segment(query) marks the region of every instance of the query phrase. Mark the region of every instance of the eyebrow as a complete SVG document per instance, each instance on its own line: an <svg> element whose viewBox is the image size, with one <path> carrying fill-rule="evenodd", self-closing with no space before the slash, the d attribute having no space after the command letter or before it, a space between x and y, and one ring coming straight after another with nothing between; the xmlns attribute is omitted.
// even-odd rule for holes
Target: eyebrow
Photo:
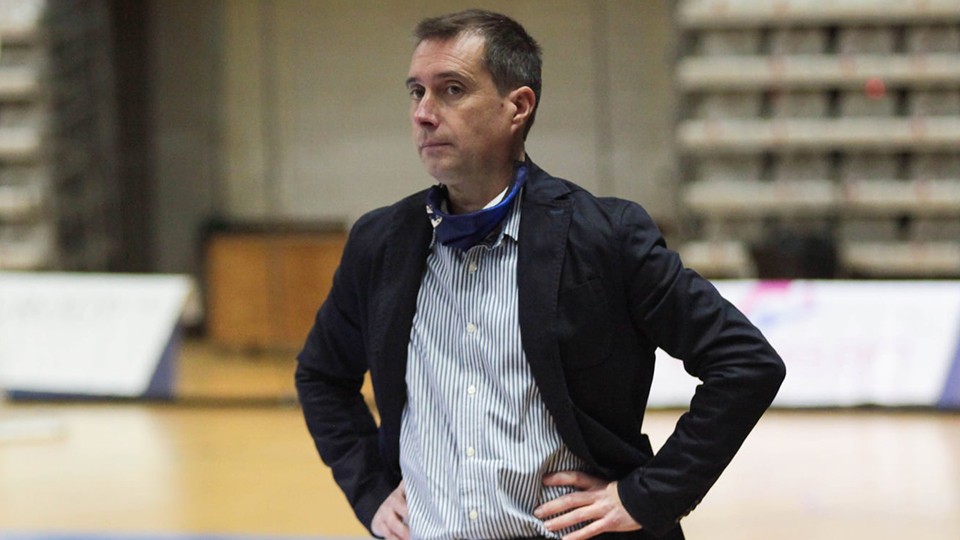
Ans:
<svg viewBox="0 0 960 540"><path fill-rule="evenodd" d="M437 74L431 78L440 80L449 79L457 79L472 83L472 79L462 72L458 71L446 71ZM405 86L408 88L414 84L420 84L418 77L408 77L405 82Z"/></svg>

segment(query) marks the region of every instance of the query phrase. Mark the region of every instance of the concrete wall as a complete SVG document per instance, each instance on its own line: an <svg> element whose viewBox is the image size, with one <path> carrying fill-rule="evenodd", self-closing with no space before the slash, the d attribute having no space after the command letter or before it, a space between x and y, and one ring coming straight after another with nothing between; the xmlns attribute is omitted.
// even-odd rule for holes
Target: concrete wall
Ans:
<svg viewBox="0 0 960 540"><path fill-rule="evenodd" d="M221 173L222 139L222 16L225 2L218 0L153 0L149 14L150 100L148 112L153 130L150 168L153 172L152 192L148 198L152 201L150 242L154 271L199 273L200 268L200 231L205 221L223 211L219 194L226 179Z"/></svg>
<svg viewBox="0 0 960 540"><path fill-rule="evenodd" d="M301 0L192 2L188 0L155 0L157 152L158 217L156 230L160 269L194 271L197 267L194 229L201 218L216 215L231 219L340 219L349 224L364 212L431 184L413 151L408 120L408 98L403 84L413 45L409 30L423 17L474 6L501 11L518 19L544 48L544 92L537 122L528 141L528 151L541 166L603 195L614 195L640 201L668 228L674 213L672 124L674 107L670 85L671 7L670 0L605 0L413 1Z"/></svg>

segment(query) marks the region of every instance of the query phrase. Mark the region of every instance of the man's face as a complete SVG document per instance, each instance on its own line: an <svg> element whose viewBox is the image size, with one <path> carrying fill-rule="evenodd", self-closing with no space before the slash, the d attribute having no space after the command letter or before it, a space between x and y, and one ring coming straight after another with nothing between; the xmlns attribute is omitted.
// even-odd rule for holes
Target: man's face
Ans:
<svg viewBox="0 0 960 540"><path fill-rule="evenodd" d="M507 96L501 96L482 60L484 45L483 38L471 33L447 41L424 40L414 50L406 86L411 96L411 116L414 142L421 160L429 174L440 182L451 185L487 175L495 174L512 165L511 144L517 128L511 121L514 110Z"/></svg>

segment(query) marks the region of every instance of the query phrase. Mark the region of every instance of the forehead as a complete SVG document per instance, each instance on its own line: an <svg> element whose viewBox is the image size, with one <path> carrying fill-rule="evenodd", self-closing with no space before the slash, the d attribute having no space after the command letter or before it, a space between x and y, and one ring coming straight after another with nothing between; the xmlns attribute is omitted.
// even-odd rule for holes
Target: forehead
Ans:
<svg viewBox="0 0 960 540"><path fill-rule="evenodd" d="M430 39L421 41L414 50L411 60L409 75L410 79L426 81L440 74L449 73L461 73L468 76L476 77L487 70L483 67L482 60L485 43L483 37L472 33L467 33L454 38L443 40Z"/></svg>

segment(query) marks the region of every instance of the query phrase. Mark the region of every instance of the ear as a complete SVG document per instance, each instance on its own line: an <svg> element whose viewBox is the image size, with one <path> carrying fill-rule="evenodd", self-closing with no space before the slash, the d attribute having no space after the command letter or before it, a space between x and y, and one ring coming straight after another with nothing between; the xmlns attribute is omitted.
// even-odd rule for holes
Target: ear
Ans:
<svg viewBox="0 0 960 540"><path fill-rule="evenodd" d="M533 113L536 103L536 96L533 90L527 86L523 86L511 91L508 95L508 99L513 105L514 110L511 122L513 128L522 131Z"/></svg>

